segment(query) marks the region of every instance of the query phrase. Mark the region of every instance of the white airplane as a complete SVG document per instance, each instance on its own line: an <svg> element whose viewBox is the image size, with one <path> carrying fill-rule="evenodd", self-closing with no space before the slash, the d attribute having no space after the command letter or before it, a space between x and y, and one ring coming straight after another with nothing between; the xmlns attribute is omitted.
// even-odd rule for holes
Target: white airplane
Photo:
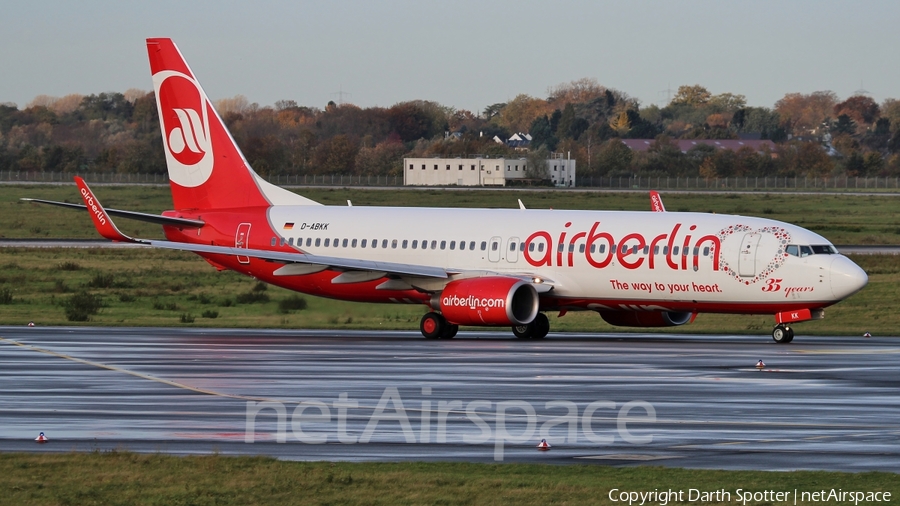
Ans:
<svg viewBox="0 0 900 506"><path fill-rule="evenodd" d="M773 340L787 344L794 336L791 324L824 317L824 309L863 289L868 275L820 235L788 223L753 217L665 211L658 193L651 196L654 212L580 211L519 209L481 209L325 206L264 181L250 167L173 41L154 37L147 44L175 210L153 215L104 208L81 178L75 178L86 206L39 201L87 209L101 235L115 241L141 242L156 247L195 252L220 270L233 270L291 290L340 300L424 305L428 308L419 325L425 338L452 338L460 326L508 326L519 338L543 338L551 328L545 312L594 311L609 324L636 327L664 327L691 323L699 313L774 314ZM111 215L162 224L168 241L134 239L121 233L112 222Z"/></svg>

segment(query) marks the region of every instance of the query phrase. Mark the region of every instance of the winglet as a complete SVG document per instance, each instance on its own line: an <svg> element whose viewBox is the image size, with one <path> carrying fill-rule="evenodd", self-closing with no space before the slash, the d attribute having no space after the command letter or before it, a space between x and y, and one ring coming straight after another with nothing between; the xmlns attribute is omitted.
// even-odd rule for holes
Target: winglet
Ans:
<svg viewBox="0 0 900 506"><path fill-rule="evenodd" d="M113 241L128 242L140 242L121 233L112 221L111 218L103 208L99 201L93 194L83 179L76 175L74 178L89 213L97 230L103 237Z"/></svg>
<svg viewBox="0 0 900 506"><path fill-rule="evenodd" d="M660 196L658 192L651 190L650 193L651 208L653 212L666 212L664 205Z"/></svg>

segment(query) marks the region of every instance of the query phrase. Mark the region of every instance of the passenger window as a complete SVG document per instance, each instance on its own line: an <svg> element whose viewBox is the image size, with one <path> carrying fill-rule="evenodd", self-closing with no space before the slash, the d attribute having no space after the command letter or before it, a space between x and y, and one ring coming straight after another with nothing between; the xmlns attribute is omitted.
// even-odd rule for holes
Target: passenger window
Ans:
<svg viewBox="0 0 900 506"><path fill-rule="evenodd" d="M348 245L348 239L344 238L342 242L342 247L346 248Z"/></svg>
<svg viewBox="0 0 900 506"><path fill-rule="evenodd" d="M456 242L457 241L450 241L450 250L455 250Z"/></svg>
<svg viewBox="0 0 900 506"><path fill-rule="evenodd" d="M411 245L412 249L417 249L418 244L418 240L413 240Z"/></svg>
<svg viewBox="0 0 900 506"><path fill-rule="evenodd" d="M528 244L528 250L529 252L533 252L535 249L535 243L532 242Z"/></svg>
<svg viewBox="0 0 900 506"><path fill-rule="evenodd" d="M351 243L351 247L354 248L356 248L358 243L357 239L353 239Z"/></svg>
<svg viewBox="0 0 900 506"><path fill-rule="evenodd" d="M516 243L511 241L510 243L509 250L510 251L516 251Z"/></svg>
<svg viewBox="0 0 900 506"><path fill-rule="evenodd" d="M663 254L666 255L668 254L668 246L664 246L663 249Z"/></svg>
<svg viewBox="0 0 900 506"><path fill-rule="evenodd" d="M272 237L271 242L271 246L276 246L277 242L277 238L276 237Z"/></svg>
<svg viewBox="0 0 900 506"><path fill-rule="evenodd" d="M403 240L401 245L402 249L407 249L408 244L408 240Z"/></svg>
<svg viewBox="0 0 900 506"><path fill-rule="evenodd" d="M316 238L315 241L315 246L318 247L320 246L321 242L321 238Z"/></svg>
<svg viewBox="0 0 900 506"><path fill-rule="evenodd" d="M391 247L392 249L396 249L398 245L398 241L399 240L395 239L391 241Z"/></svg>
<svg viewBox="0 0 900 506"><path fill-rule="evenodd" d="M813 254L812 249L808 246L803 245L805 246L800 246L800 255L801 257L805 257Z"/></svg>
<svg viewBox="0 0 900 506"><path fill-rule="evenodd" d="M280 246L285 246L286 241L284 237L281 237L280 242Z"/></svg>
<svg viewBox="0 0 900 506"><path fill-rule="evenodd" d="M339 239L337 238L335 238L333 242L333 247L338 247L339 245Z"/></svg>
<svg viewBox="0 0 900 506"><path fill-rule="evenodd" d="M493 241L491 247L491 251L497 251L498 249L499 243L495 241Z"/></svg>
<svg viewBox="0 0 900 506"><path fill-rule="evenodd" d="M799 256L799 247L796 245L787 245L785 250L787 254L794 256Z"/></svg>
<svg viewBox="0 0 900 506"><path fill-rule="evenodd" d="M444 240L443 239L440 243L440 249L443 250L446 248L446 241Z"/></svg>
<svg viewBox="0 0 900 506"><path fill-rule="evenodd" d="M382 248L386 249L388 245L388 241L387 239L383 239L382 242Z"/></svg>
<svg viewBox="0 0 900 506"><path fill-rule="evenodd" d="M658 245L653 247L653 253L654 255L658 255L659 253L659 247Z"/></svg>
<svg viewBox="0 0 900 506"><path fill-rule="evenodd" d="M470 241L469 246L469 250L475 250L475 241Z"/></svg>
<svg viewBox="0 0 900 506"><path fill-rule="evenodd" d="M377 248L378 244L378 240L377 239L373 239L371 243L371 248Z"/></svg>
<svg viewBox="0 0 900 506"><path fill-rule="evenodd" d="M330 243L330 239L328 238L326 238L324 242L324 246L327 247L329 247Z"/></svg>
<svg viewBox="0 0 900 506"><path fill-rule="evenodd" d="M485 251L487 249L487 245L486 241L482 241L481 244L481 251Z"/></svg>
<svg viewBox="0 0 900 506"><path fill-rule="evenodd" d="M427 240L423 240L421 244L421 247L423 250L428 248L428 244Z"/></svg>
<svg viewBox="0 0 900 506"><path fill-rule="evenodd" d="M521 252L523 252L525 251L526 243L523 242L519 244L519 248Z"/></svg>
<svg viewBox="0 0 900 506"><path fill-rule="evenodd" d="M538 243L538 252L543 252L544 248L544 243L542 242L540 243Z"/></svg>
<svg viewBox="0 0 900 506"><path fill-rule="evenodd" d="M648 255L649 253L649 246L645 246L643 249L643 253L644 255Z"/></svg>
<svg viewBox="0 0 900 506"><path fill-rule="evenodd" d="M586 248L585 244L581 244L580 246L579 244L579 253L584 253Z"/></svg>
<svg viewBox="0 0 900 506"><path fill-rule="evenodd" d="M570 242L568 250L570 253L573 252L574 252L575 244Z"/></svg>
<svg viewBox="0 0 900 506"><path fill-rule="evenodd" d="M599 247L599 253L601 254L605 253L606 248L606 244L600 244ZM613 247L614 249L614 244Z"/></svg>
<svg viewBox="0 0 900 506"><path fill-rule="evenodd" d="M591 244L590 251L592 254L596 252L596 244Z"/></svg>
<svg viewBox="0 0 900 506"><path fill-rule="evenodd" d="M460 241L459 245L459 249L461 250L465 250L466 248L466 242L464 241Z"/></svg>
<svg viewBox="0 0 900 506"><path fill-rule="evenodd" d="M360 245L361 248L365 248L367 245L367 239L362 239Z"/></svg>
<svg viewBox="0 0 900 506"><path fill-rule="evenodd" d="M672 250L672 254L673 256L677 256L679 253L679 248L678 246L674 246Z"/></svg>
<svg viewBox="0 0 900 506"><path fill-rule="evenodd" d="M293 238L289 238L288 243L291 246L293 246Z"/></svg>
<svg viewBox="0 0 900 506"><path fill-rule="evenodd" d="M695 256L699 256L699 247L694 247L693 254Z"/></svg>
<svg viewBox="0 0 900 506"><path fill-rule="evenodd" d="M431 249L437 249L437 242L436 240L432 240L431 243Z"/></svg>
<svg viewBox="0 0 900 506"><path fill-rule="evenodd" d="M703 251L703 255L704 257L709 256L710 248L708 247L704 247Z"/></svg>

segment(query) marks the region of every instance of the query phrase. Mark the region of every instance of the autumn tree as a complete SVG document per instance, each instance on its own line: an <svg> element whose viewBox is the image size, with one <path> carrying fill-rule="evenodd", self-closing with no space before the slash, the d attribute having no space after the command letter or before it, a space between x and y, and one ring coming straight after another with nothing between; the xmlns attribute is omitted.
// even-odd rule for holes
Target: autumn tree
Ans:
<svg viewBox="0 0 900 506"><path fill-rule="evenodd" d="M787 94L775 104L775 109L779 114L783 127L797 135L807 133L817 133L827 119L832 117L837 100L835 93L830 91L818 91L807 95L796 93Z"/></svg>
<svg viewBox="0 0 900 506"><path fill-rule="evenodd" d="M686 105L695 107L707 104L710 100L712 95L706 88L698 84L693 86L685 85L679 86L678 90L670 103L674 105Z"/></svg>
<svg viewBox="0 0 900 506"><path fill-rule="evenodd" d="M854 95L846 100L837 104L833 108L834 117L839 117L842 115L846 115L861 127L872 125L877 119L880 112L878 104L870 97L862 95Z"/></svg>

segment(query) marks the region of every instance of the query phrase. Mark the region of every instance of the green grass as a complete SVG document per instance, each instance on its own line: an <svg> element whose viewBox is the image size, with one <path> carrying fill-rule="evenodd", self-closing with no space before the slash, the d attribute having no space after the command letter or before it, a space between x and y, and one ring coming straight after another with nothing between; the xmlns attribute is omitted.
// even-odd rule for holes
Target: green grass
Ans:
<svg viewBox="0 0 900 506"><path fill-rule="evenodd" d="M900 244L900 198L893 196L863 196L848 194L796 195L746 193L724 194L668 194L662 193L667 210L723 213L759 216L793 223L821 234L836 244ZM603 210L649 210L649 198L647 193L598 192L499 190L391 189L365 190L334 188L310 188L299 190L303 195L325 204L344 205L349 198L355 206L515 207L519 198L530 208L541 208ZM73 185L0 185L0 238L98 238L87 214L61 208L18 201L22 197L82 203ZM168 186L98 186L93 190L106 207L154 213L172 208ZM121 219L116 222L126 234L151 238L161 238L161 228L150 224Z"/></svg>
<svg viewBox="0 0 900 506"><path fill-rule="evenodd" d="M235 505L324 504L441 504L445 505L494 504L541 505L622 504L609 501L609 491L614 488L625 491L683 490L686 504L689 489L712 491L723 489L731 493L731 501L710 501L702 504L739 504L736 489L758 492L768 490L810 492L835 489L891 492L891 501L896 501L900 486L896 475L887 473L783 472L687 470L652 467L558 466L530 464L289 462L262 457L177 457L161 455L142 455L125 452L97 452L85 454L0 454L0 504L148 504ZM752 502L747 504L779 504L775 502ZM822 504L800 501L796 504Z"/></svg>
<svg viewBox="0 0 900 506"><path fill-rule="evenodd" d="M219 272L194 254L153 249L0 248L0 324L23 325L32 320L41 325L201 326L275 328L397 329L416 330L426 307L417 305L365 304L339 301L304 295L305 309L294 292L272 286L260 291L255 280L230 271ZM796 325L797 334L856 335L868 331L877 335L896 335L900 325L900 313L889 310L890 301L900 300L900 255L861 255L852 258L871 275L869 285L858 294L826 310L826 319ZM701 314L692 325L660 329L665 332L768 334L773 324L772 316ZM593 312L570 312L561 318L550 313L552 331L625 332L636 329L609 326ZM66 319L66 302L83 291L102 298L102 307L85 322L71 322Z"/></svg>

